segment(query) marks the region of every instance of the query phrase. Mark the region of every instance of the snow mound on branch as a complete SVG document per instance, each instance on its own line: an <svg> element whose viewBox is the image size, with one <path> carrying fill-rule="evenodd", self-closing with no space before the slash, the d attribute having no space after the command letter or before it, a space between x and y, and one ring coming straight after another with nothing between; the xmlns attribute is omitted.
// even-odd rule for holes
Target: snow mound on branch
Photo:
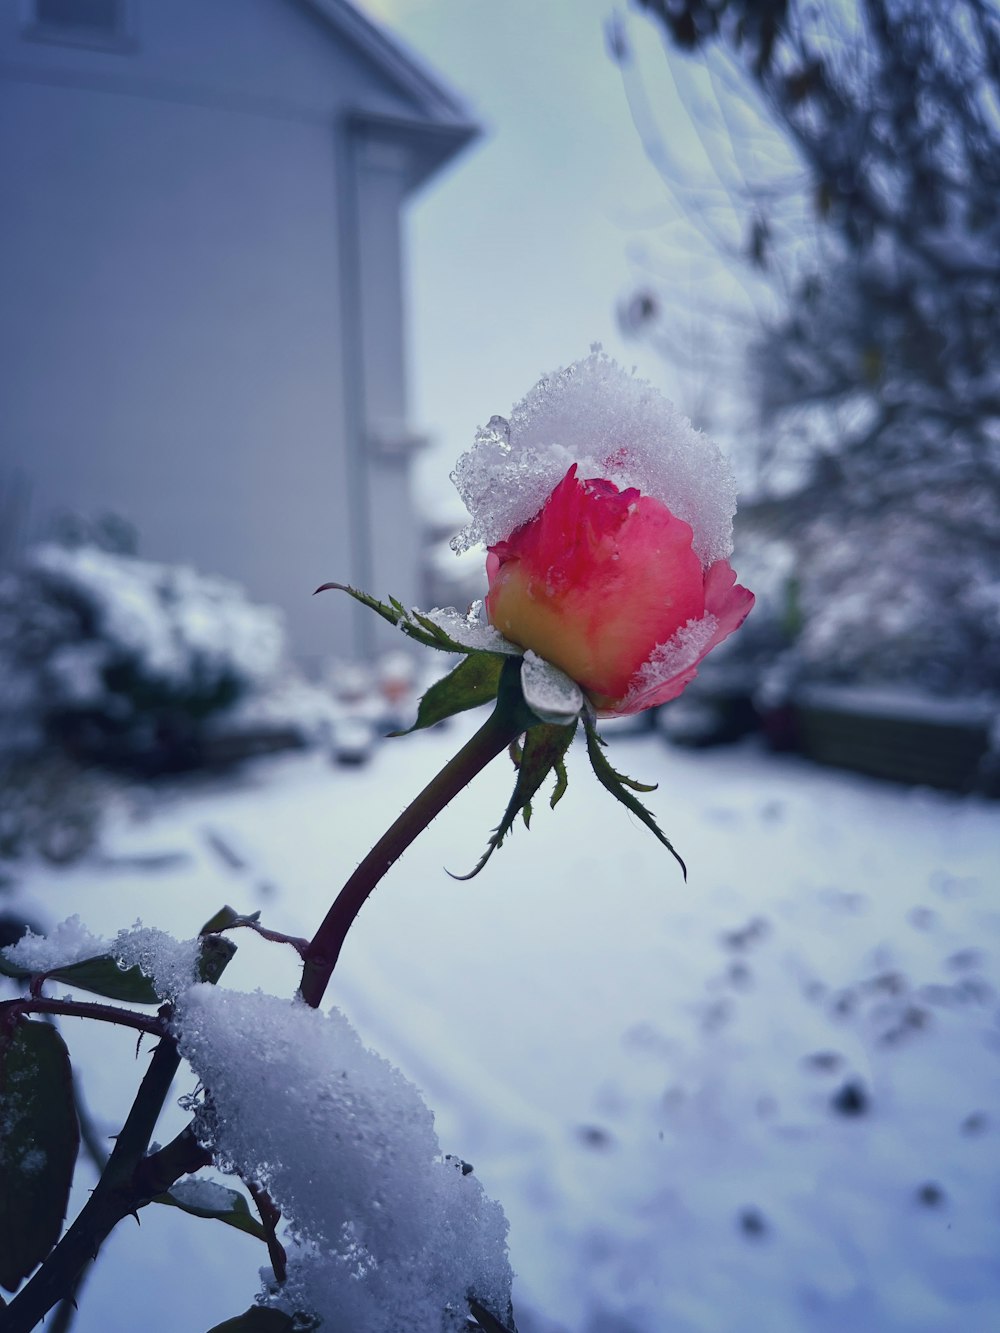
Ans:
<svg viewBox="0 0 1000 1333"><path fill-rule="evenodd" d="M480 542L493 546L535 516L574 461L582 478L603 477L622 488L633 487L659 500L694 529L693 547L705 567L732 554L732 526L736 505L736 486L732 470L720 450L648 382L629 373L596 347L588 357L545 377L513 409L509 420L496 416L477 433L473 447L461 457L451 477L472 518L452 544L459 553Z"/></svg>
<svg viewBox="0 0 1000 1333"><path fill-rule="evenodd" d="M294 1240L286 1286L270 1300L290 1312L305 1309L321 1317L322 1327L361 1333L463 1329L466 1325L468 1293L499 1313L507 1312L512 1277L506 1250L507 1219L461 1162L441 1156L432 1116L415 1087L384 1059L364 1047L346 1018L334 1009L326 1016L300 1003L258 993L237 993L200 984L180 998L176 1023L181 1049L211 1097L201 1114L202 1132L224 1170L233 1170L265 1187L288 1220Z"/></svg>
<svg viewBox="0 0 1000 1333"><path fill-rule="evenodd" d="M110 950L123 970L137 967L152 980L154 988L161 998L173 998L188 988L195 979L203 941L197 937L180 941L162 930L152 927L144 927L141 921L136 921L133 927L119 932Z"/></svg>
<svg viewBox="0 0 1000 1333"><path fill-rule="evenodd" d="M84 925L77 914L55 925L46 935L39 935L29 930L14 944L0 950L8 963L35 973L55 971L92 958L113 957L122 971L137 967L152 980L157 994L164 998L177 996L194 982L203 941L198 938L179 941L163 930L144 926L138 919L131 928L119 930L113 942L94 934Z"/></svg>

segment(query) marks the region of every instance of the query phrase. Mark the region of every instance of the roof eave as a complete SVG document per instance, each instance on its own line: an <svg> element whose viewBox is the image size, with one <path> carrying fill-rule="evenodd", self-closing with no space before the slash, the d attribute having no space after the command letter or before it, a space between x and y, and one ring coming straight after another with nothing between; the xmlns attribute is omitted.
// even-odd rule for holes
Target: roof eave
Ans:
<svg viewBox="0 0 1000 1333"><path fill-rule="evenodd" d="M417 56L346 0L297 0L360 49L383 74L414 106L431 123L477 132L470 110L462 98L431 72Z"/></svg>

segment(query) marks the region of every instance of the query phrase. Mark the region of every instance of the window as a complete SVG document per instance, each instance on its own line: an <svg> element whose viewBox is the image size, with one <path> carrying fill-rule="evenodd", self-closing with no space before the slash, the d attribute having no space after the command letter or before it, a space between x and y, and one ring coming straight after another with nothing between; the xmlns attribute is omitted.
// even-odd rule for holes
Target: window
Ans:
<svg viewBox="0 0 1000 1333"><path fill-rule="evenodd" d="M121 49L131 45L131 0L28 0L26 7L27 12L26 35L36 39L76 45L93 46L108 49Z"/></svg>

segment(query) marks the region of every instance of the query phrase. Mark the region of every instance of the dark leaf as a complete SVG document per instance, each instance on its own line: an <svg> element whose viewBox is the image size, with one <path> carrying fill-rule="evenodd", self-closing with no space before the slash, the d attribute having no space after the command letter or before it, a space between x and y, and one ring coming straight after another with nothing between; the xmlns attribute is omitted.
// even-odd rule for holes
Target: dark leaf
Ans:
<svg viewBox="0 0 1000 1333"><path fill-rule="evenodd" d="M471 652L449 675L431 685L420 700L417 719L409 732L431 726L443 719L496 699L504 656L484 651ZM394 735L409 734L401 732Z"/></svg>
<svg viewBox="0 0 1000 1333"><path fill-rule="evenodd" d="M560 798L566 787L565 755L576 732L577 722L575 718L569 725L551 724L538 724L526 732L520 752L515 788L502 820L491 836L486 850L473 870L465 875L452 877L468 881L480 872L511 830L520 812L527 827L531 814L531 801L548 775L555 770L557 778L552 805Z"/></svg>
<svg viewBox="0 0 1000 1333"><path fill-rule="evenodd" d="M58 1240L66 1210L79 1144L79 1132L68 1052L57 1030L49 1023L32 1021L21 1023L5 1052L0 1073L0 1125L4 1126L0 1157L0 1286L11 1292L49 1253Z"/></svg>
<svg viewBox="0 0 1000 1333"><path fill-rule="evenodd" d="M470 1310L481 1328L487 1333L518 1333L511 1317L507 1324L503 1323L492 1314L489 1310L473 1297L469 1296L468 1301Z"/></svg>
<svg viewBox="0 0 1000 1333"><path fill-rule="evenodd" d="M630 791L650 791L656 788L638 783L615 770L603 754L604 742L598 734L591 718L585 716L584 720L589 758L595 775L604 787L644 823L670 852L678 862L686 880L687 874L685 863L658 826L653 816Z"/></svg>
<svg viewBox="0 0 1000 1333"><path fill-rule="evenodd" d="M261 1222L251 1211L246 1199L240 1192L221 1185L217 1186L219 1201L218 1205L205 1206L185 1198L185 1191L181 1183L162 1194L155 1196L150 1202L176 1207L192 1216L217 1220L257 1238L267 1244L268 1236ZM227 1201L221 1201L224 1192Z"/></svg>
<svg viewBox="0 0 1000 1333"><path fill-rule="evenodd" d="M209 1333L292 1333L296 1326L292 1318L283 1312L265 1307L255 1306L241 1315L210 1328Z"/></svg>
<svg viewBox="0 0 1000 1333"><path fill-rule="evenodd" d="M137 965L124 971L111 955L102 955L46 971L42 975L104 997L129 1003L158 1004L160 1000L151 981ZM29 969L14 966L0 958L0 973L23 980L35 974Z"/></svg>
<svg viewBox="0 0 1000 1333"><path fill-rule="evenodd" d="M229 938L219 935L208 935L203 937L196 969L199 981L215 984L237 951L237 945Z"/></svg>

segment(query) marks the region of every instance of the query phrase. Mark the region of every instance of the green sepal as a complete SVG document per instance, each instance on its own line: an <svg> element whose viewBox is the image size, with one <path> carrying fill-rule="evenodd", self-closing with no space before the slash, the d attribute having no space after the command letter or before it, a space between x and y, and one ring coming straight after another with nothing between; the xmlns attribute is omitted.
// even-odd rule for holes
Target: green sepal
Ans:
<svg viewBox="0 0 1000 1333"><path fill-rule="evenodd" d="M421 698L415 723L405 731L389 733L395 737L431 726L444 719L496 699L505 656L486 651L473 651L446 676L432 684Z"/></svg>
<svg viewBox="0 0 1000 1333"><path fill-rule="evenodd" d="M516 1327L513 1321L512 1311L508 1316L508 1323L503 1323L474 1297L470 1295L468 1299L469 1307L479 1326L486 1333L517 1333Z"/></svg>
<svg viewBox="0 0 1000 1333"><path fill-rule="evenodd" d="M469 648L452 639L443 629L427 616L417 611L409 611L394 598L390 597L388 603L383 603L371 595L347 585L329 581L316 589L316 593L328 590L340 590L375 612L390 624L400 629L410 637L426 646L446 651L468 654Z"/></svg>
<svg viewBox="0 0 1000 1333"><path fill-rule="evenodd" d="M455 879L466 880L474 878L484 867L495 850L499 848L521 813L527 827L531 816L531 801L549 774L556 771L556 791L551 802L553 806L566 790L567 780L564 760L577 728L577 718L567 725L539 723L531 727L526 733L520 746L512 746L511 750L517 769L515 788L501 822L491 835L486 850L472 871L464 875L452 875Z"/></svg>
<svg viewBox="0 0 1000 1333"><path fill-rule="evenodd" d="M293 1333L293 1330L304 1328L308 1325L298 1324L287 1313L272 1308L255 1306L238 1316L212 1327L207 1333Z"/></svg>
<svg viewBox="0 0 1000 1333"><path fill-rule="evenodd" d="M199 932L199 936L218 934L233 927L248 924L256 924L259 920L261 914L259 910L249 915L241 914L228 905L225 905L205 923Z"/></svg>
<svg viewBox="0 0 1000 1333"><path fill-rule="evenodd" d="M10 963L0 955L0 973L13 978L24 980L34 977L62 982L103 997L128 1003L159 1004L160 1000L151 981L137 965L124 971L112 955L100 955L41 972L37 972Z"/></svg>
<svg viewBox="0 0 1000 1333"><path fill-rule="evenodd" d="M616 771L603 754L604 740L598 733L592 718L585 713L584 720L588 753L593 770L599 782L646 825L673 856L680 866L686 881L687 871L684 861L657 824L653 816L631 792L636 791L648 792L656 789L655 785L642 784Z"/></svg>
<svg viewBox="0 0 1000 1333"><path fill-rule="evenodd" d="M174 1194L173 1188L153 1197L149 1202L175 1207L192 1216L218 1220L229 1226L253 1236L267 1244L268 1235L260 1220L253 1215L245 1197L239 1191L219 1185L218 1189L227 1195L228 1203L226 1207L204 1207L193 1204Z"/></svg>
<svg viewBox="0 0 1000 1333"><path fill-rule="evenodd" d="M11 1293L46 1258L59 1238L66 1212L79 1145L79 1131L68 1050L57 1030L47 1022L25 1021L18 1026L0 1059L0 1124L4 1128L0 1158L0 1286Z"/></svg>

